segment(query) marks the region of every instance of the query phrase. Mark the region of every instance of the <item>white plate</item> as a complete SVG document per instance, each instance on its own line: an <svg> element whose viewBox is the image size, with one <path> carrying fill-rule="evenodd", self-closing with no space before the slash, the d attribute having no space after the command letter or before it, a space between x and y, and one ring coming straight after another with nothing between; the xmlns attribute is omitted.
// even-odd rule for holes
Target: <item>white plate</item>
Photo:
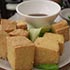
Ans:
<svg viewBox="0 0 70 70"><path fill-rule="evenodd" d="M66 42L64 45L64 49L63 54L60 58L59 64L59 68L60 68L68 64L69 62L70 64L70 41ZM8 62L8 61L0 59L0 67L5 69L8 70L12 70L9 63ZM16 15L9 19L11 20L15 20L19 19L19 17L16 13ZM62 20L61 19L59 16L56 21Z"/></svg>

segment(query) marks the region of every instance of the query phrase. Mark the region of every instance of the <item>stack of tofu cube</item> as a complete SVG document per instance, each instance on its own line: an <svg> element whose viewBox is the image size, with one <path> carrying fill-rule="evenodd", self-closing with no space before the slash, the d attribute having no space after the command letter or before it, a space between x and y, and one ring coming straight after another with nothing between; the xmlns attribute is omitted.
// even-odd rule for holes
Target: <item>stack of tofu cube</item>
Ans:
<svg viewBox="0 0 70 70"><path fill-rule="evenodd" d="M27 30L27 23L22 21L16 21L18 22L8 20L6 19L1 19L0 22L0 58L8 60L11 66L12 70L31 70L33 69L33 65L44 64L58 64L61 54L62 55L64 47L64 41L68 41L69 39L69 26L68 26L66 21L64 20L61 21L56 24L54 24L52 25L52 29L54 33L48 33L46 32L43 37L39 37L33 42L28 39L29 33Z"/></svg>

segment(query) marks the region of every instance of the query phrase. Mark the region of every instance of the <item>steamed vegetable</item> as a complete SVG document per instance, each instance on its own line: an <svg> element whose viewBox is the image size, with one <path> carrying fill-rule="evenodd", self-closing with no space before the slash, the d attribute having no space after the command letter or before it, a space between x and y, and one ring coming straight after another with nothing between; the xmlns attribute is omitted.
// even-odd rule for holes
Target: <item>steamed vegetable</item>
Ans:
<svg viewBox="0 0 70 70"><path fill-rule="evenodd" d="M43 36L45 32L53 32L51 30L51 26L46 26L48 27L42 27L40 32L39 37L42 37Z"/></svg>
<svg viewBox="0 0 70 70"><path fill-rule="evenodd" d="M68 16L68 19L70 19L70 16Z"/></svg>
<svg viewBox="0 0 70 70"><path fill-rule="evenodd" d="M36 66L35 67L42 70L59 70L59 69L58 65L54 64L40 64Z"/></svg>
<svg viewBox="0 0 70 70"><path fill-rule="evenodd" d="M36 38L38 37L41 30L41 28L37 29L33 28L29 30L30 38L30 40L35 41Z"/></svg>
<svg viewBox="0 0 70 70"><path fill-rule="evenodd" d="M46 26L48 27L35 28L33 28L29 29L30 37L31 40L34 41L36 41L34 40L38 37L42 37L43 36L45 32L50 32L51 31L50 26Z"/></svg>

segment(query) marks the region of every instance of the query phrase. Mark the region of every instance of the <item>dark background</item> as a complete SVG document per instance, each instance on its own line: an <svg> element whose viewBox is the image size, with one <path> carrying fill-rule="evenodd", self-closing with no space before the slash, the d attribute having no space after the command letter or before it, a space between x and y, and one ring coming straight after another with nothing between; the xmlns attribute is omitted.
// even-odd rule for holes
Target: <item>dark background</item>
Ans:
<svg viewBox="0 0 70 70"><path fill-rule="evenodd" d="M14 10L7 10L6 8L6 4L17 4L23 1L24 0L0 0L0 18L8 18L12 16L12 14L13 16L16 11Z"/></svg>
<svg viewBox="0 0 70 70"><path fill-rule="evenodd" d="M8 18L15 14L16 11L14 10L7 10L6 8L6 4L12 4L10 3L15 4L17 4L25 0L0 0L0 18ZM63 10L65 8L70 8L70 0L52 0L54 1L58 3L59 3Z"/></svg>

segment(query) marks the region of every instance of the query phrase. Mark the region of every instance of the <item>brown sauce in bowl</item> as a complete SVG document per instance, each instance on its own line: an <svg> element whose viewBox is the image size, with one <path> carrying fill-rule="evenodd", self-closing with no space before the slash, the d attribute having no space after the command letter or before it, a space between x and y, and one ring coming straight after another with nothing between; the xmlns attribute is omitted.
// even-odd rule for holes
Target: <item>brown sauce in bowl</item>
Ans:
<svg viewBox="0 0 70 70"><path fill-rule="evenodd" d="M27 14L30 16L47 16L47 14Z"/></svg>

